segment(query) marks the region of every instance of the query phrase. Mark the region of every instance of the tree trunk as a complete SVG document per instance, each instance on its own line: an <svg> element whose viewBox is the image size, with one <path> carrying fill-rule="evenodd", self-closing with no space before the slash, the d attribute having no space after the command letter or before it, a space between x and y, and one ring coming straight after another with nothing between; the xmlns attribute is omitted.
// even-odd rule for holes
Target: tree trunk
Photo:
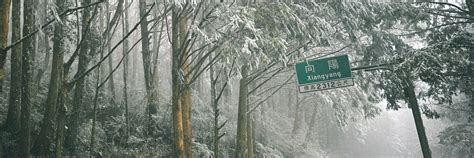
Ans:
<svg viewBox="0 0 474 158"><path fill-rule="evenodd" d="M63 76L63 54L66 50L64 48L64 31L63 26L59 23L55 23L54 37L53 56L51 75L47 98L46 101L46 110L43 118L40 132L39 137L36 141L34 147L34 154L39 156L43 156L50 157L52 143L54 136L54 123L56 120L56 114L58 103L60 93L61 95ZM61 13L65 8L65 2L61 0L57 0L57 5Z"/></svg>
<svg viewBox="0 0 474 158"><path fill-rule="evenodd" d="M181 89L180 84L178 80L180 79L179 75L179 68L181 63L179 61L180 53L179 26L179 16L178 18L179 11L175 8L173 8L172 15L172 40L171 42L172 48L172 104L173 129L173 135L174 153L175 153L174 157L179 158L184 158L185 156L184 138L183 119L183 112L182 108L180 101L180 93Z"/></svg>
<svg viewBox="0 0 474 158"><path fill-rule="evenodd" d="M12 47L11 58L11 76L10 87L9 104L7 118L4 127L9 131L14 133L18 132L20 116L21 92L21 80L22 72L21 74L22 51L21 44ZM20 22L21 16L21 1L13 1L12 8L12 41L18 41L21 37L21 26Z"/></svg>
<svg viewBox="0 0 474 158"><path fill-rule="evenodd" d="M86 77L78 79L75 85L74 94L72 104L72 109L65 140L65 147L74 155L76 151L78 144L78 136L80 123L80 119L82 115L84 107L84 104L82 104L85 93L85 83ZM85 31L89 22L89 20L93 20L91 12L92 12L92 8L87 8L83 11L82 20L82 38L84 38L83 44L80 47L78 66L75 78L78 77L86 72L88 68L88 61L89 63L88 54L89 50L91 50L90 45L92 44L90 41L90 31L88 32ZM91 0L84 0L82 5L86 5L91 3Z"/></svg>
<svg viewBox="0 0 474 158"><path fill-rule="evenodd" d="M111 100L110 100L112 105L115 105L116 104L115 100L116 102L115 83L114 78L113 76L115 75L111 75L109 79L109 87L111 94ZM108 68L109 68L108 72L112 72L113 70L113 55L111 55L108 60ZM110 49L111 44L110 43L106 46L108 47L107 49L107 53Z"/></svg>
<svg viewBox="0 0 474 158"><path fill-rule="evenodd" d="M114 75L111 75L108 82L109 84L109 90L111 95L110 102L113 106L115 104L115 100L116 96L115 89ZM111 49L111 43L113 32L112 30L105 30L109 33L106 34L107 41L106 52L109 52ZM108 24L107 28L114 28L109 25L116 25L113 23L109 23L110 21L109 6L109 2L107 2L106 5L106 20ZM112 72L113 68L113 55L112 53L108 59L108 72Z"/></svg>
<svg viewBox="0 0 474 158"><path fill-rule="evenodd" d="M138 71L134 71L136 70L139 70L139 68L138 55L135 53L131 53L131 61L130 70L133 70L133 71L130 71L130 84L132 88L131 90L134 91L135 88L133 88L138 86L138 82L137 75ZM133 93L130 95L133 96Z"/></svg>
<svg viewBox="0 0 474 158"><path fill-rule="evenodd" d="M247 81L248 73L247 66L243 65L241 71L242 78L240 79L239 92L238 112L237 133L237 141L235 153L235 157L238 158L245 158L247 146L246 147L247 137L247 133L246 129L247 125L247 116L246 114L248 110L247 97L248 99L248 85Z"/></svg>
<svg viewBox="0 0 474 158"><path fill-rule="evenodd" d="M180 97L181 104L183 112L183 126L184 132L185 152L187 158L193 157L192 156L192 136L191 117L191 104L192 106L191 99L191 93L189 89L187 89L182 91L182 95ZM189 77L187 81L188 83L189 81Z"/></svg>
<svg viewBox="0 0 474 158"><path fill-rule="evenodd" d="M92 122L90 142L89 149L89 156L92 157L90 158L95 157L95 139L97 116L98 100L100 89L99 84L100 86L101 78L101 73L100 64L99 66L96 70L96 86L93 102L93 115ZM104 58L103 57L104 52L102 50L100 57L100 58Z"/></svg>
<svg viewBox="0 0 474 158"><path fill-rule="evenodd" d="M190 54L185 50L181 50L185 48L184 44L187 39L188 28L187 30L188 25L186 17L181 17L181 21L179 23L179 28L180 52L185 54L181 54L183 62L180 69L183 71L184 79L184 84L180 87L188 87L181 90L180 100L183 111L183 119L184 137L186 157L191 158L192 156L192 137L191 114L192 104L191 100L192 98L190 88L190 68L191 66L188 60L190 59L186 57Z"/></svg>
<svg viewBox="0 0 474 158"><path fill-rule="evenodd" d="M126 54L129 48L128 44L128 39L125 39L124 43L123 44L123 54L126 55L124 60L123 67L123 74L124 90L123 88L124 96L124 102L126 126L125 127L125 133L126 137L125 140L125 144L128 140L130 131L129 128L129 116L128 97L128 86L127 79L129 64L129 58ZM129 29L128 18L128 9L125 8L127 5L128 7L128 0L125 0L125 1L124 10L122 21L123 33L123 38L125 38L126 31L127 33Z"/></svg>
<svg viewBox="0 0 474 158"><path fill-rule="evenodd" d="M64 140L65 129L66 109L64 101L68 92L65 86L64 72L64 52L68 51L65 49L64 36L65 33L63 27L60 23L55 23L55 26L53 42L54 42L53 51L52 72L50 82L50 86L49 93L57 93L52 95L56 98L51 98L52 100L47 102L49 107L55 107L54 110L58 109L57 124L56 138L55 149L55 157L58 158L62 157L62 152ZM56 2L61 11L67 8L65 1L57 0ZM55 87L52 87L53 83ZM65 18L60 19L64 20Z"/></svg>
<svg viewBox="0 0 474 158"><path fill-rule="evenodd" d="M58 104L59 108L58 108L57 127L56 137L55 150L55 157L57 158L61 158L62 156L63 147L65 130L66 110L65 103L64 105L64 100L66 97L67 92L66 88L60 87L62 88L58 97Z"/></svg>
<svg viewBox="0 0 474 158"><path fill-rule="evenodd" d="M406 84L404 88L405 96L408 100L409 107L412 109L412 113L414 118L415 124L417 131L419 140L423 154L423 158L431 158L431 153L428 142L423 124L422 117L420 112L419 107L414 89L414 86L412 81L408 79L405 80Z"/></svg>
<svg viewBox="0 0 474 158"><path fill-rule="evenodd" d="M148 20L143 20L140 25L141 34L142 38L142 56L144 72L145 82L145 86L147 94L147 108L146 112L148 116L148 133L151 134L152 132L152 114L155 114L157 111L157 104L156 100L157 94L155 93L156 91L154 85L154 81L152 73L152 67L151 52L149 48L149 37L148 24ZM140 17L147 16L146 13L146 0L140 0L139 3L139 9Z"/></svg>
<svg viewBox="0 0 474 158"><path fill-rule="evenodd" d="M469 74L467 83L471 86L468 87L468 96L470 96L470 103L469 105L471 109L471 115L469 116L469 120L470 122L474 122L474 43L473 45L474 40L471 40L471 46L472 47L468 48L469 56L468 75ZM465 2L470 13L470 18L474 17L474 1L470 0L465 0ZM474 34L471 33L471 35L474 35Z"/></svg>
<svg viewBox="0 0 474 158"><path fill-rule="evenodd" d="M161 43L161 38L163 34L165 26L167 24L165 20L162 20L160 29L160 33L158 35L157 31L154 31L153 36L154 36L153 51L154 54L152 74L154 81L154 87L155 85L154 91L155 89L154 93L157 94L156 97L156 102L159 103L160 99L158 94L159 94L160 76L159 71L159 67L160 59L159 59ZM158 10L160 9L154 9L154 14L153 14L155 19L159 18L159 14Z"/></svg>
<svg viewBox="0 0 474 158"><path fill-rule="evenodd" d="M250 113L247 117L247 150L247 158L254 158L254 121Z"/></svg>
<svg viewBox="0 0 474 158"><path fill-rule="evenodd" d="M49 31L45 29L44 30L44 34L40 35L37 36L36 47L40 53L40 54L44 54L44 58L43 63L38 66L36 75L33 80L33 84L31 90L32 96L36 96L41 87L41 82L46 71L49 67L51 55L50 48L49 43L50 45L49 38ZM48 15L48 10L47 8L48 4L48 0L38 0L37 9L35 10L39 10L42 11L38 14L39 16L38 18L41 24L47 23L48 19L47 18L49 14ZM35 100L34 99L33 104L40 104L39 100Z"/></svg>
<svg viewBox="0 0 474 158"><path fill-rule="evenodd" d="M30 93L29 89L31 84L32 71L31 67L33 62L30 55L34 52L34 37L26 39L23 43L22 66L22 78L21 107L20 130L20 134L19 153L19 157L30 157L31 155L30 150L31 140L30 129L31 131L30 122L30 109L31 111L30 102ZM25 0L23 5L24 9L24 21L23 34L29 34L34 31L35 27L35 21L34 6L30 5L34 3L34 0Z"/></svg>
<svg viewBox="0 0 474 158"><path fill-rule="evenodd" d="M215 158L219 158L219 114L218 104L216 98L216 84L214 74L214 69L212 64L209 68L210 75L211 97L211 107L213 108L214 116L214 120L213 132L214 134L213 143L214 149L213 147L214 156ZM211 60L213 57L212 53L209 58Z"/></svg>
<svg viewBox="0 0 474 158"><path fill-rule="evenodd" d="M470 103L469 105L471 109L471 116L469 116L469 118L470 122L474 122L474 48L473 50L474 45L473 43L471 48L468 48L469 52L469 57L468 74L470 74L469 78L467 79L470 81L466 82L470 85L468 88L468 92L470 95ZM474 10L472 10L473 13L474 15ZM472 3L474 3L473 1ZM474 7L473 5L472 7Z"/></svg>
<svg viewBox="0 0 474 158"><path fill-rule="evenodd" d="M5 76L5 72L4 68L7 54L7 51L3 49L7 46L8 42L9 24L11 0L0 0L0 92L2 89L3 81Z"/></svg>

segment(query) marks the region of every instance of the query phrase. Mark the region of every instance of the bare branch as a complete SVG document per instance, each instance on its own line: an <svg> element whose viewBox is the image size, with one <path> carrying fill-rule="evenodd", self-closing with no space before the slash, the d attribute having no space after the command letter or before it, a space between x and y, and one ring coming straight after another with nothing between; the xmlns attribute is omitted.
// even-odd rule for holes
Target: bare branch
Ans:
<svg viewBox="0 0 474 158"><path fill-rule="evenodd" d="M218 128L218 130L222 129L226 124L228 121L229 120L225 120L225 122L221 124Z"/></svg>
<svg viewBox="0 0 474 158"><path fill-rule="evenodd" d="M132 49L133 51L134 47L138 45L138 43L142 40L142 36L140 39L136 41L132 47L123 55L119 62L116 66L107 76L104 80L104 81L99 84L98 88L102 87L102 86L106 84L108 80L112 77L113 73L117 70L124 60L128 55L131 51Z"/></svg>
<svg viewBox="0 0 474 158"><path fill-rule="evenodd" d="M87 36L90 32L91 27L90 27L92 22L95 17L92 18L88 20L87 26L83 32L82 38L79 43L76 47L76 48L74 52L68 61L63 65L64 67L64 71L67 72L68 72L71 66L75 59L78 55L80 49ZM97 15L98 7L96 6L94 10L94 12L92 16L96 16ZM67 74L66 72L65 74Z"/></svg>
<svg viewBox="0 0 474 158"><path fill-rule="evenodd" d="M228 78L227 80L224 84L219 93L219 94L216 99L215 98L216 104L217 104L221 97L225 89L228 84ZM234 66L236 58L234 56L234 58L233 62L231 66L231 71L230 69L228 76L226 77L230 78L229 77L232 73Z"/></svg>
<svg viewBox="0 0 474 158"><path fill-rule="evenodd" d="M247 111L246 115L248 115L258 107L264 102L274 95L277 92L292 79L295 74L294 72L293 75L292 75L280 86L274 91L268 96L263 100L258 103L256 104L258 105L256 105L248 111Z"/></svg>
<svg viewBox="0 0 474 158"><path fill-rule="evenodd" d="M37 33L38 33L40 29L44 29L45 28L51 24L56 21L56 18L53 18L53 19L44 24L38 29L37 29L31 33L23 37L19 40L15 42L4 48L5 52L15 46L19 44L25 40L26 39L31 37ZM104 0L99 0L98 2L92 3L88 5L84 6L82 6L74 8L67 9L67 10L58 15L60 17L68 15L68 13L83 9L100 4L101 3L106 1Z"/></svg>
<svg viewBox="0 0 474 158"><path fill-rule="evenodd" d="M221 134L220 137L219 135L217 139L219 140L220 139L227 134L225 133Z"/></svg>
<svg viewBox="0 0 474 158"><path fill-rule="evenodd" d="M253 93L259 88L269 81L270 80L275 76L281 72L283 70L284 70L285 67L281 68L278 69L278 70L265 80L256 87L249 92L249 95Z"/></svg>
<svg viewBox="0 0 474 158"><path fill-rule="evenodd" d="M152 9L156 4L154 2L152 6L145 14L125 36L109 51L107 55L102 58L97 64L93 66L84 73L75 78L69 83L68 82L68 86L72 86L73 85L80 79L86 76L87 75L96 68L100 66L102 62L104 62L118 47L120 45L135 31L143 20L146 20L146 16L150 13ZM170 10L169 8L168 10ZM156 25L156 22L155 23Z"/></svg>

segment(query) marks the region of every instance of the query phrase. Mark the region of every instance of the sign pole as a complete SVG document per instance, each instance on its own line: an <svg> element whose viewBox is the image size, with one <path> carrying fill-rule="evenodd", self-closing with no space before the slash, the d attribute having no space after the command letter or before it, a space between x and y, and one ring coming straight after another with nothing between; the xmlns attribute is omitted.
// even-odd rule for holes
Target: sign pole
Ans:
<svg viewBox="0 0 474 158"><path fill-rule="evenodd" d="M409 105L410 109L411 108L414 119L415 124L419 140L423 155L424 158L431 158L431 152L430 150L428 141L422 119L421 114L419 107L414 89L413 83L410 79L405 79L406 86L404 88L405 93L405 97L407 97Z"/></svg>

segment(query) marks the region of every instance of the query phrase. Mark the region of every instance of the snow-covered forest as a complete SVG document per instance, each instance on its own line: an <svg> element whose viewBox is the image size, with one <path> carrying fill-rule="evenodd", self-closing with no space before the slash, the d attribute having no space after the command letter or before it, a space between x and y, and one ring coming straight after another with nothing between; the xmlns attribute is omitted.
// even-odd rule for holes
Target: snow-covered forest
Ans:
<svg viewBox="0 0 474 158"><path fill-rule="evenodd" d="M474 157L474 0L0 0L0 157L171 157L180 158L203 157L267 158L372 157ZM348 55L349 78L354 84L318 91L303 91L296 64ZM329 68L339 69L338 61L327 61ZM308 76L308 80L320 80L323 76ZM321 67L311 67L306 73L315 71Z"/></svg>

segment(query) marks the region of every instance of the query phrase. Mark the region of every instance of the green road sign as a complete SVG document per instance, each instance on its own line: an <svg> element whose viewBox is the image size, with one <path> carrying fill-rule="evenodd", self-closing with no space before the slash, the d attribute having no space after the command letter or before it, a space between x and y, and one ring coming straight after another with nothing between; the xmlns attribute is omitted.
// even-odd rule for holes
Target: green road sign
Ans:
<svg viewBox="0 0 474 158"><path fill-rule="evenodd" d="M354 83L348 57L348 55L341 55L343 56L338 56L321 59L314 60L298 63L295 66L299 91L302 93L306 92L322 90L343 87L350 86L354 85Z"/></svg>

